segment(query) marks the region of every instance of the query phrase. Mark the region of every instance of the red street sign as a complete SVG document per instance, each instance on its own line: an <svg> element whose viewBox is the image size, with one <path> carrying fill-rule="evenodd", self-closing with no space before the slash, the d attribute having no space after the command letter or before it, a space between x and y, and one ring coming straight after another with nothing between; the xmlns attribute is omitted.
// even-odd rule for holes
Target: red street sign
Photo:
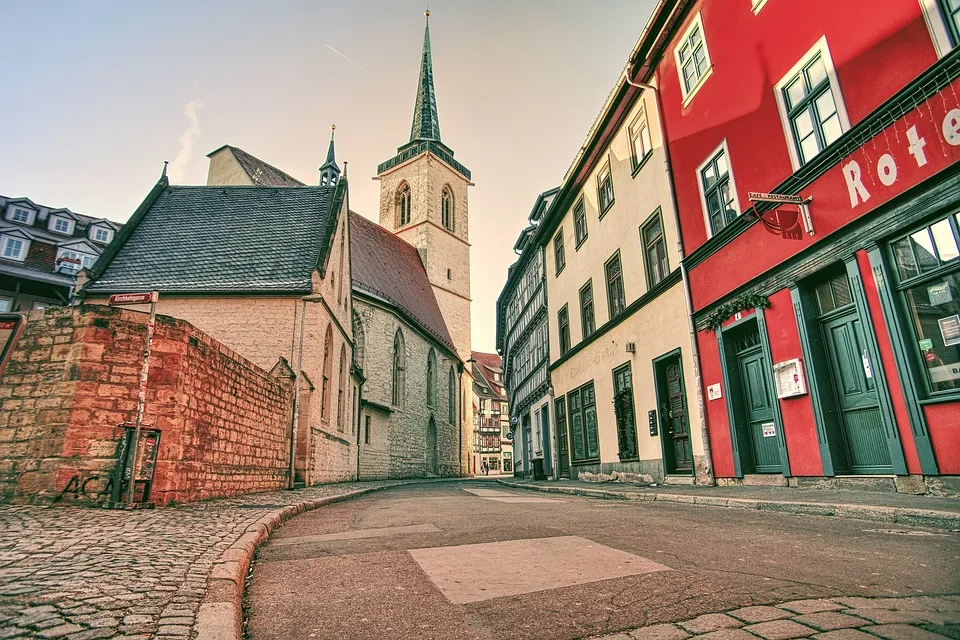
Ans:
<svg viewBox="0 0 960 640"><path fill-rule="evenodd" d="M156 302L156 292L145 292L143 293L113 294L109 298L109 305L138 304Z"/></svg>

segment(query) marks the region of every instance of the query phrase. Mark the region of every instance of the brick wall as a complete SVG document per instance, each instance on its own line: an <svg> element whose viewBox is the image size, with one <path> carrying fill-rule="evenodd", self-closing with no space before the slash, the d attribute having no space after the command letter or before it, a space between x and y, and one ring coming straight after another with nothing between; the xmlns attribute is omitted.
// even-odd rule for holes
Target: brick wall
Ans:
<svg viewBox="0 0 960 640"><path fill-rule="evenodd" d="M147 316L139 312L91 305L30 313L23 333L0 380L0 498L19 502L74 501L94 498L115 466L118 446L124 430L117 425L135 418L138 380ZM279 489L285 487L289 443L290 381L286 376L275 377L184 321L159 315L152 351L144 423L162 431L151 499L158 505Z"/></svg>

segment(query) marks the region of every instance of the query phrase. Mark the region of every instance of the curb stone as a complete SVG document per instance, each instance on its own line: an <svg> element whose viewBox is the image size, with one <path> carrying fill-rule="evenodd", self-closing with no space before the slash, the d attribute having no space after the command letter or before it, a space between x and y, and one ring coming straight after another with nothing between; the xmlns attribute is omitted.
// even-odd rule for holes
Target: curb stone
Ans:
<svg viewBox="0 0 960 640"><path fill-rule="evenodd" d="M220 555L215 562L207 580L206 593L199 609L193 629L193 637L197 640L243 640L242 602L247 574L255 551L266 542L270 535L280 524L297 515L328 505L352 499L371 492L411 484L451 481L464 481L470 478L443 478L439 479L420 479L354 490L338 495L309 500L272 511L247 527L246 531Z"/></svg>
<svg viewBox="0 0 960 640"><path fill-rule="evenodd" d="M832 517L851 518L960 532L960 514L941 511L855 504L829 503L739 498L724 498L712 496L697 496L685 494L655 493L644 493L561 486L551 487L498 479L499 484L510 487L552 493L559 493L609 499L668 502L740 509L770 511L800 515L814 515Z"/></svg>

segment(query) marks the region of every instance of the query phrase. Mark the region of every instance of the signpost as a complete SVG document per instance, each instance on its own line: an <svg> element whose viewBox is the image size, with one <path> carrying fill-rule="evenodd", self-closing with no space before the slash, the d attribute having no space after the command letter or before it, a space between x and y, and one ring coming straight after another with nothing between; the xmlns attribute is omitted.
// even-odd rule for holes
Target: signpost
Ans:
<svg viewBox="0 0 960 640"><path fill-rule="evenodd" d="M12 352L12 348L23 327L24 321L24 316L17 314L0 314L0 373L2 373L5 364Z"/></svg>
<svg viewBox="0 0 960 640"><path fill-rule="evenodd" d="M120 305L150 303L150 308L138 393L136 414L134 430L129 458L129 479L126 503L128 508L132 508L136 478L136 465L138 457L138 449L145 402L145 396L149 367L149 360L151 345L155 327L156 304L160 294L155 291L142 293L118 294L111 295L109 299L109 305Z"/></svg>

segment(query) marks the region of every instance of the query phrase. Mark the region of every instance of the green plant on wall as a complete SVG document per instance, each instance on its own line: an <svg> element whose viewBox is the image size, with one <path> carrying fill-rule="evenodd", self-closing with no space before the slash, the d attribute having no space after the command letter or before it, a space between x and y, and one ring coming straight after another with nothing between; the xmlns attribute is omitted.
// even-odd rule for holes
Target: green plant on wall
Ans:
<svg viewBox="0 0 960 640"><path fill-rule="evenodd" d="M736 313L748 309L764 309L770 307L770 303L767 297L756 293L752 293L740 297L734 298L723 303L719 306L704 319L709 330L715 331L722 326L723 322Z"/></svg>

